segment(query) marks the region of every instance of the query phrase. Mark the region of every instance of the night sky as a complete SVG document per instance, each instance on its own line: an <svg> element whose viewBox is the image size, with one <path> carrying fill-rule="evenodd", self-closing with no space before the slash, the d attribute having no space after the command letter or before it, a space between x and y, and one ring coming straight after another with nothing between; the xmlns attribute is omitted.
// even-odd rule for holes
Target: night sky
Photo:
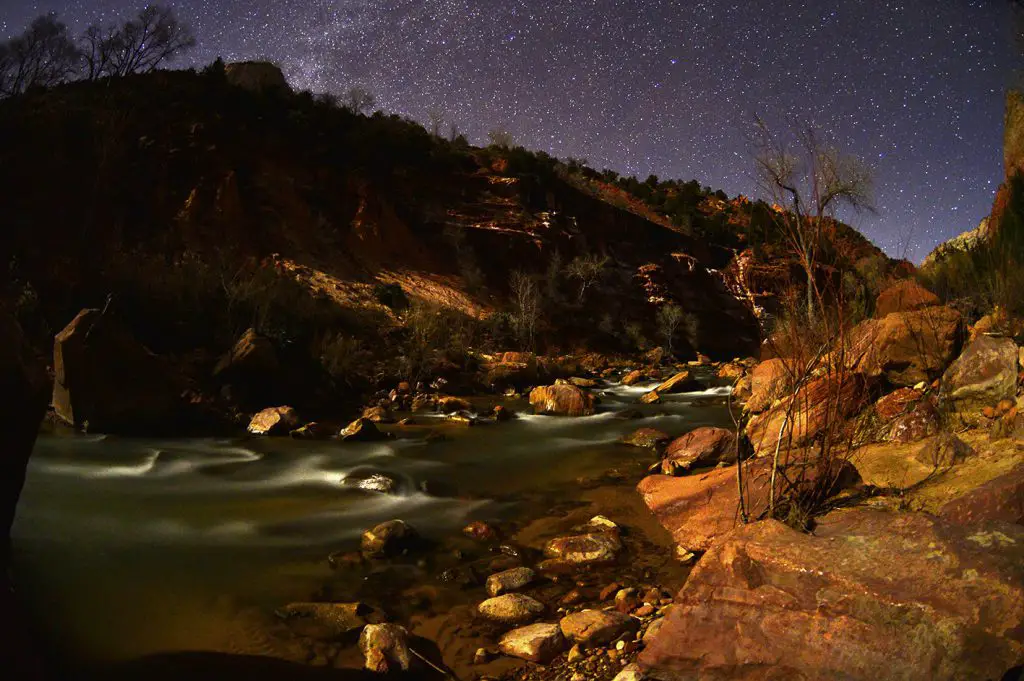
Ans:
<svg viewBox="0 0 1024 681"><path fill-rule="evenodd" d="M935 244L974 226L988 212L1002 173L1001 135L1004 91L1020 64L1011 36L1010 4L1004 0L805 1L565 0L176 0L167 2L192 26L200 43L187 62L265 58L281 63L293 86L319 92L361 85L376 94L378 107L426 121L428 110L439 110L475 143L485 143L488 129L505 127L521 145L639 176L691 178L731 194L759 195L744 134L755 111L777 126L790 115L804 117L823 129L835 144L866 159L876 170L876 215L843 216L891 254L921 259ZM91 21L108 21L141 9L134 0L0 0L0 35L17 34L34 15L54 10L77 31Z"/></svg>

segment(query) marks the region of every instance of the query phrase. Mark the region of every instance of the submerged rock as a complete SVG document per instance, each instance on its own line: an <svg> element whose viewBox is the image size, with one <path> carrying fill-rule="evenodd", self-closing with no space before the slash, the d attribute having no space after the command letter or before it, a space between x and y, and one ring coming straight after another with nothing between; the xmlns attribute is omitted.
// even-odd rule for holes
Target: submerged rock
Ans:
<svg viewBox="0 0 1024 681"><path fill-rule="evenodd" d="M711 547L691 573L664 622L637 661L646 672L657 678L747 679L934 679L944 681L964 679L999 679L1024 658L1024 644L1019 635L1024 604L1024 527L1013 525L961 528L924 514L853 509L834 512L821 519L812 537L770 519L743 526Z"/></svg>
<svg viewBox="0 0 1024 681"><path fill-rule="evenodd" d="M642 427L619 439L624 444L640 448L657 449L671 440L671 436L666 433L650 427Z"/></svg>
<svg viewBox="0 0 1024 681"><path fill-rule="evenodd" d="M376 673L386 674L401 671L408 671L412 665L412 657L408 644L408 631L403 627L396 624L369 624L362 631L359 641L359 646L364 655L366 669Z"/></svg>
<svg viewBox="0 0 1024 681"><path fill-rule="evenodd" d="M616 532L593 532L580 535L560 537L548 541L544 550L546 556L563 562L570 565L589 565L606 564L615 562L623 546Z"/></svg>
<svg viewBox="0 0 1024 681"><path fill-rule="evenodd" d="M395 494L401 492L402 482L396 477L387 473L370 469L356 469L345 476L342 481L342 486L358 488L367 491L385 494Z"/></svg>
<svg viewBox="0 0 1024 681"><path fill-rule="evenodd" d="M538 663L545 664L564 650L565 642L558 625L554 624L540 623L515 629L505 634L499 641L499 648L504 654Z"/></svg>
<svg viewBox="0 0 1024 681"><path fill-rule="evenodd" d="M337 640L351 632L359 629L379 617L379 613L363 603L292 603L277 610L276 614L287 621L290 628L300 635L321 640Z"/></svg>
<svg viewBox="0 0 1024 681"><path fill-rule="evenodd" d="M398 555L407 551L415 546L419 539L418 533L409 525L401 520L393 520L378 524L373 528L364 532L361 538L361 552L368 557L385 557Z"/></svg>
<svg viewBox="0 0 1024 681"><path fill-rule="evenodd" d="M484 542L491 542L499 539L499 534L495 528L486 522L480 521L473 521L463 528L462 533L468 537L477 541Z"/></svg>
<svg viewBox="0 0 1024 681"><path fill-rule="evenodd" d="M510 593L487 599L478 605L478 612L487 619L508 624L521 624L537 618L544 612L545 608L542 603L526 595L514 593Z"/></svg>

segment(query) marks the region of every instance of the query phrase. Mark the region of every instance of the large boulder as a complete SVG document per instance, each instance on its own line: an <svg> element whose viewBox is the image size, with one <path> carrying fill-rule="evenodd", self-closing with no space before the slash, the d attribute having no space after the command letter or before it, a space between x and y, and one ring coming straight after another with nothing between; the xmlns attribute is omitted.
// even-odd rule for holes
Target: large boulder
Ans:
<svg viewBox="0 0 1024 681"><path fill-rule="evenodd" d="M963 325L960 313L949 307L933 306L908 312L894 312L881 319L869 319L857 325L850 333L850 344L847 359L852 368L870 377L884 376L895 386L913 386L923 381L930 382L941 375L957 355L963 336Z"/></svg>
<svg viewBox="0 0 1024 681"><path fill-rule="evenodd" d="M638 662L650 677L678 679L767 679L933 680L998 679L1024 659L1021 627L1024 622L1024 527L1004 524L985 528L961 528L924 514L853 509L835 512L821 519L812 537L770 519L742 527L710 548L693 570L660 630L650 639Z"/></svg>
<svg viewBox="0 0 1024 681"><path fill-rule="evenodd" d="M759 363L751 372L750 394L747 400L745 407L748 412L756 414L766 410L777 400L785 395L794 380L793 362L778 358L772 358Z"/></svg>
<svg viewBox="0 0 1024 681"><path fill-rule="evenodd" d="M299 428L300 423L297 412L290 406L280 406L265 409L259 412L251 419L247 429L250 434L267 436L286 435Z"/></svg>
<svg viewBox="0 0 1024 681"><path fill-rule="evenodd" d="M600 531L577 535L559 537L549 540L546 544L544 550L546 556L566 564L576 566L609 564L615 562L623 548L621 540L616 531Z"/></svg>
<svg viewBox="0 0 1024 681"><path fill-rule="evenodd" d="M595 401L593 395L583 389L567 384L537 387L531 391L529 398L530 403L536 414L567 416L581 416L592 415L595 410Z"/></svg>
<svg viewBox="0 0 1024 681"><path fill-rule="evenodd" d="M717 538L731 531L740 524L736 465L725 468L718 468L704 473L678 477L654 475L645 478L636 486L646 505L679 546L691 551L707 551ZM838 460L827 470L823 467L795 465L781 467L783 474L776 478L776 495L781 501L785 487L784 479L790 480L798 497L814 494L828 497L857 482L860 478L851 464ZM745 510L750 518L763 517L770 509L771 461L766 458L743 465Z"/></svg>
<svg viewBox="0 0 1024 681"><path fill-rule="evenodd" d="M1014 468L963 495L949 501L942 506L938 515L949 522L964 525L973 525L990 521L998 521L1020 525L1024 525L1024 462Z"/></svg>
<svg viewBox="0 0 1024 681"><path fill-rule="evenodd" d="M654 391L661 395L685 392L693 392L703 390L704 386L694 378L689 370L684 370L675 374L657 386Z"/></svg>
<svg viewBox="0 0 1024 681"><path fill-rule="evenodd" d="M922 391L911 388L900 388L879 399L874 406L874 415L877 426L875 435L877 440L905 443L915 442L938 433L941 425L937 409L931 396L926 396Z"/></svg>
<svg viewBox="0 0 1024 681"><path fill-rule="evenodd" d="M218 382L229 387L232 397L244 407L254 407L271 403L282 397L280 387L284 371L278 349L273 341L250 328L241 335L229 351L220 358L214 368L213 375Z"/></svg>
<svg viewBox="0 0 1024 681"><path fill-rule="evenodd" d="M54 339L54 381L52 403L55 414L69 424L93 432L139 434L176 431L187 412L187 405L181 396L184 386L179 383L162 360L142 346L113 316L97 309L87 309L81 311Z"/></svg>
<svg viewBox="0 0 1024 681"><path fill-rule="evenodd" d="M662 463L662 472L667 475L677 475L695 468L716 465L720 463L736 463L736 434L727 429L712 427L700 427L674 440L668 445Z"/></svg>
<svg viewBox="0 0 1024 681"><path fill-rule="evenodd" d="M761 456L774 453L781 438L783 449L789 446L800 447L812 441L831 424L830 420L847 418L859 412L866 404L868 396L868 383L863 375L855 373L842 376L831 376L815 379L802 386L796 393L784 399L768 410L751 418L747 424L746 433L756 453Z"/></svg>
<svg viewBox="0 0 1024 681"><path fill-rule="evenodd" d="M1018 352L1016 344L1010 339L980 336L967 345L960 357L947 369L942 378L939 398L940 408L957 424L976 425L980 422L982 408L996 406L1002 400L1015 398L1017 391L1018 370Z"/></svg>
<svg viewBox="0 0 1024 681"><path fill-rule="evenodd" d="M18 323L6 310L0 309L0 393L4 396L7 425L0 432L0 629L4 634L0 639L0 665L7 679L43 679L42 668L26 624L29 620L15 600L15 593L8 582L10 555L10 531L25 477L26 468L50 397L50 381L43 364L33 354L25 341Z"/></svg>
<svg viewBox="0 0 1024 681"><path fill-rule="evenodd" d="M939 305L941 300L936 295L911 279L904 279L894 284L880 293L876 299L875 312L875 317L881 319L892 313L913 311L928 307Z"/></svg>
<svg viewBox="0 0 1024 681"><path fill-rule="evenodd" d="M256 92L274 91L287 92L291 91L287 81L280 67L270 61L247 61L230 63L225 66L225 75L228 82L233 85Z"/></svg>

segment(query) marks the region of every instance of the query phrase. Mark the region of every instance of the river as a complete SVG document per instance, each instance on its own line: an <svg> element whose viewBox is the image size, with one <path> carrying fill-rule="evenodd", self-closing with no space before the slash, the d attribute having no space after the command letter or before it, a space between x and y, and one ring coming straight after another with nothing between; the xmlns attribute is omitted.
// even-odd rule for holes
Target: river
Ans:
<svg viewBox="0 0 1024 681"><path fill-rule="evenodd" d="M249 607L269 611L287 602L310 599L333 576L326 555L357 548L361 532L381 521L403 518L429 538L444 541L471 520L513 523L560 512L560 504L571 504L582 487L617 467L630 466L628 479L613 482L628 496L643 468L654 460L651 452L617 444L619 438L640 426L655 428L676 436L698 426L730 424L723 400L728 388L670 396L660 405L639 405L635 401L654 384L628 387L615 384L603 390L596 415L579 418L532 416L526 403L505 403L523 415L508 423L471 428L448 426L440 418L414 414L419 427L391 429L398 437L381 443L308 442L283 438L193 439L135 439L47 432L40 436L31 460L14 530L14 577L44 637L63 658L84 662L118 662L171 651L253 652L236 614ZM396 494L381 494L347 486L344 481L371 471L387 473L399 482ZM448 436L440 442L425 439L432 429ZM645 418L621 418L625 409L640 411Z"/></svg>

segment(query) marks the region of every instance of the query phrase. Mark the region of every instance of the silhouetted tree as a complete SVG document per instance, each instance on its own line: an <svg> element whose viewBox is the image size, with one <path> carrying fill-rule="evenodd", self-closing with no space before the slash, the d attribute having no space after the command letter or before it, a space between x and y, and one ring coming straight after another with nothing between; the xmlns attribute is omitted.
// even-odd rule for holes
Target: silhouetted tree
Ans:
<svg viewBox="0 0 1024 681"><path fill-rule="evenodd" d="M134 18L127 21L121 26L100 27L95 25L88 28L80 42L86 66L85 77L89 79L152 72L165 62L195 46L196 41L190 29L178 20L171 8L154 4L146 7Z"/></svg>
<svg viewBox="0 0 1024 681"><path fill-rule="evenodd" d="M347 91L344 97L344 107L354 114L362 114L374 107L376 102L374 95L367 90L359 86L354 86Z"/></svg>
<svg viewBox="0 0 1024 681"><path fill-rule="evenodd" d="M438 109L430 109L427 113L429 124L429 132L435 137L440 138L444 120L444 115L442 111Z"/></svg>
<svg viewBox="0 0 1024 681"><path fill-rule="evenodd" d="M33 87L50 87L67 81L77 72L82 56L69 34L67 26L50 13L39 17L32 22L25 32L0 45L0 96L10 96L22 93Z"/></svg>
<svg viewBox="0 0 1024 681"><path fill-rule="evenodd" d="M488 137L492 146L504 149L511 149L514 145L514 139L511 133L503 128L499 127L488 132Z"/></svg>

